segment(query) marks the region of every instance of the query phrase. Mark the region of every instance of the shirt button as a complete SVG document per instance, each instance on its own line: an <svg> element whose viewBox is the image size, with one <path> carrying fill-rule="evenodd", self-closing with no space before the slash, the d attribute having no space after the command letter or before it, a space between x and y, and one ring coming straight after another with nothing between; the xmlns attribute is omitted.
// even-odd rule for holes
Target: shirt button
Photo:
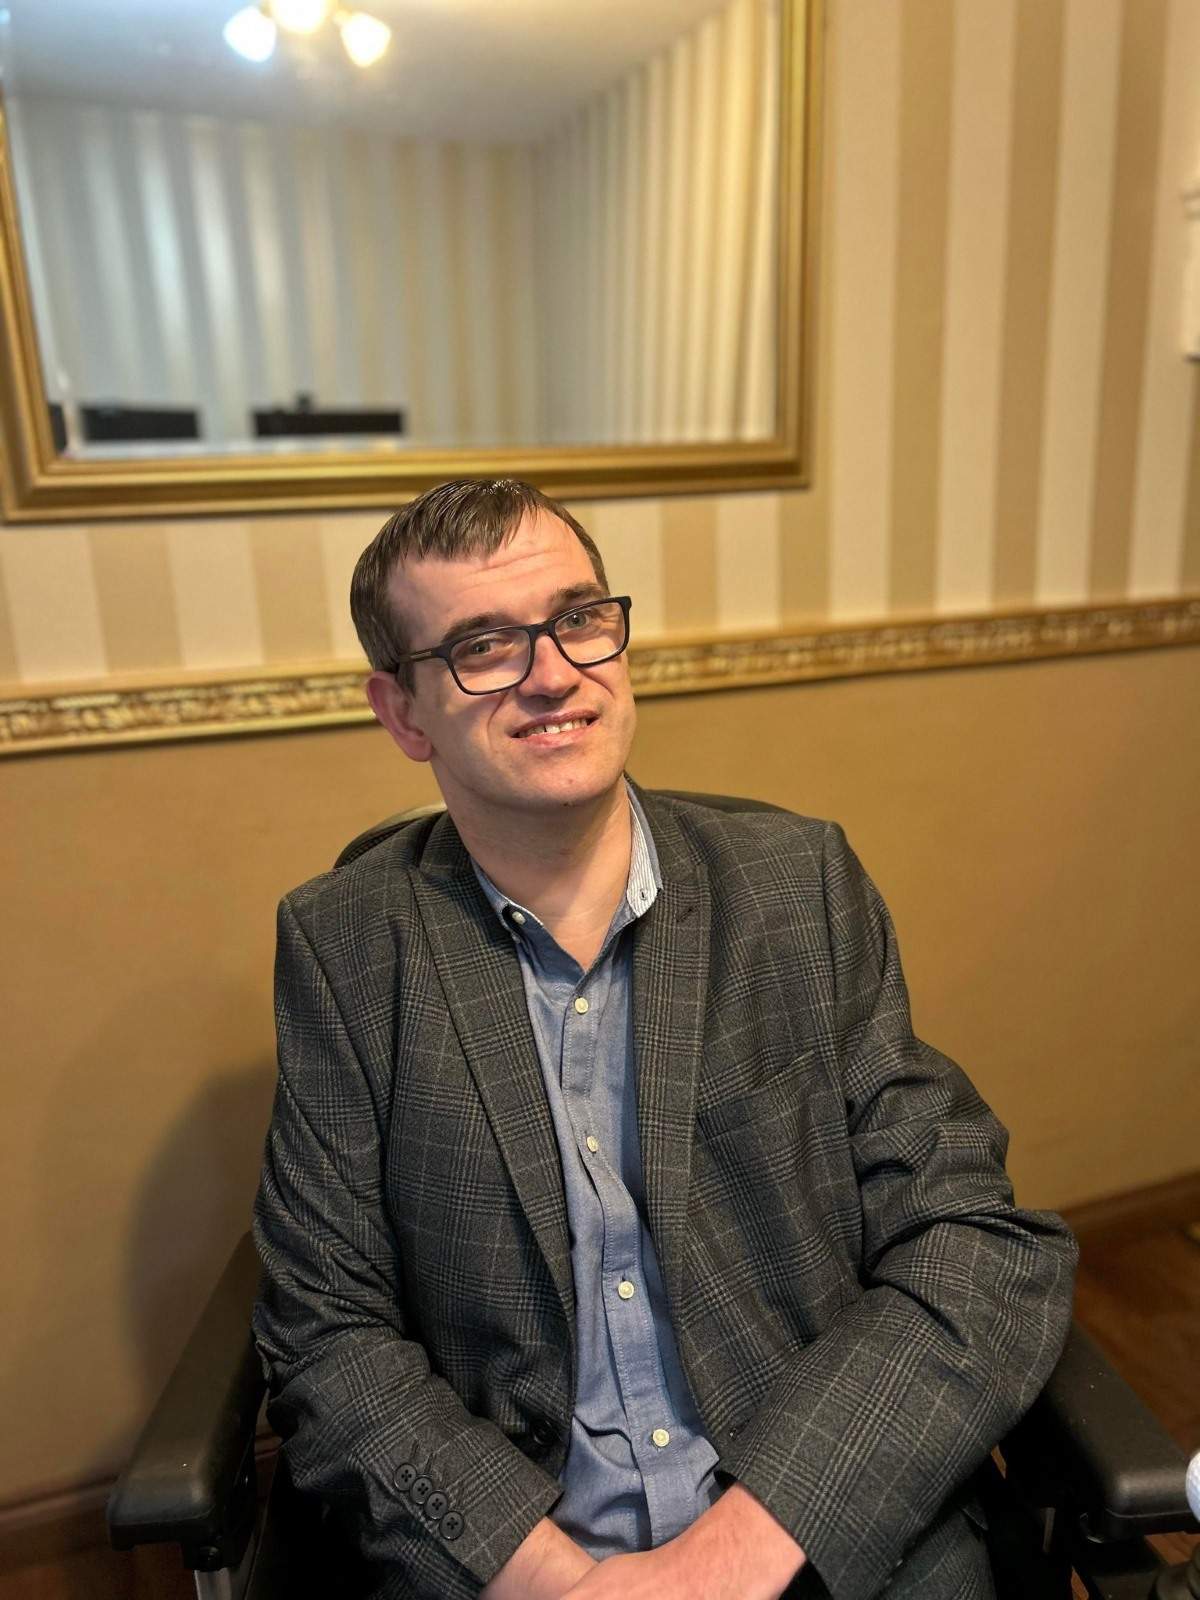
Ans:
<svg viewBox="0 0 1200 1600"><path fill-rule="evenodd" d="M594 1154L599 1150L599 1142L594 1135L587 1135L585 1142L587 1150Z"/></svg>
<svg viewBox="0 0 1200 1600"><path fill-rule="evenodd" d="M514 923L519 926L523 926L526 920L524 913L515 909L511 913L511 918Z"/></svg>
<svg viewBox="0 0 1200 1600"><path fill-rule="evenodd" d="M660 1449L664 1448L670 1443L670 1435L667 1429L659 1427L653 1430L651 1437L653 1444Z"/></svg>
<svg viewBox="0 0 1200 1600"><path fill-rule="evenodd" d="M589 1009L589 1001L585 998L581 996L575 999L574 1004L574 1008L577 1013L581 1015L586 1014Z"/></svg>
<svg viewBox="0 0 1200 1600"><path fill-rule="evenodd" d="M636 1292L635 1285L627 1279L623 1279L618 1283L617 1290L619 1297L626 1301L632 1298Z"/></svg>

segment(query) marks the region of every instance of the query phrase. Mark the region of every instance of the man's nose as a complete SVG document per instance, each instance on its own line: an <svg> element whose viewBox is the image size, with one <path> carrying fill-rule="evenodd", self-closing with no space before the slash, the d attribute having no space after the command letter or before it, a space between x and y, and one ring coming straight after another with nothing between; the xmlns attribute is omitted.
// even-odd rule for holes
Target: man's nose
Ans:
<svg viewBox="0 0 1200 1600"><path fill-rule="evenodd" d="M543 634L535 643L532 663L529 674L521 686L521 691L528 694L557 698L568 692L581 679L580 671L567 660L549 634Z"/></svg>

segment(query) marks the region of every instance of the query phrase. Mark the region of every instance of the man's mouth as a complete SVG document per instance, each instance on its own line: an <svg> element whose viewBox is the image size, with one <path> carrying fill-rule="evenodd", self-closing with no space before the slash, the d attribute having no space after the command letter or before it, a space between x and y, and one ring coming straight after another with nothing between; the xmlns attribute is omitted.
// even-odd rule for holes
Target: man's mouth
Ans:
<svg viewBox="0 0 1200 1600"><path fill-rule="evenodd" d="M520 739L536 736L556 736L587 727L596 719L592 714L530 724L520 730L513 736Z"/></svg>

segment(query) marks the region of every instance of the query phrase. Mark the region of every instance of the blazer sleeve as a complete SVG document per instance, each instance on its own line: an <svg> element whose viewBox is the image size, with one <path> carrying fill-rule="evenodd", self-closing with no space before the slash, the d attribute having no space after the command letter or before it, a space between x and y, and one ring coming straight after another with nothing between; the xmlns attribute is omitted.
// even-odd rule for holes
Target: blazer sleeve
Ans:
<svg viewBox="0 0 1200 1600"><path fill-rule="evenodd" d="M401 1270L382 1200L381 1096L359 1058L332 987L293 907L285 899L279 913L276 979L279 1079L255 1213L255 1237L265 1269L253 1326L270 1384L269 1418L280 1433L294 1482L332 1506L367 1560L401 1566L413 1593L435 1600L468 1600L492 1577L561 1494L560 1487L489 1421L470 1415L406 1328Z"/></svg>
<svg viewBox="0 0 1200 1600"><path fill-rule="evenodd" d="M1076 1246L1059 1217L1016 1209L1004 1166L1008 1136L957 1066L913 1036L894 932L885 906L836 826L826 827L822 867L837 1050L854 1172L861 1196L861 1294L810 1344L796 1350L721 1464L775 1514L804 1550L835 1600L865 1600L877 1594L947 1498L958 1488L1036 1397L1058 1357L1069 1325Z"/></svg>

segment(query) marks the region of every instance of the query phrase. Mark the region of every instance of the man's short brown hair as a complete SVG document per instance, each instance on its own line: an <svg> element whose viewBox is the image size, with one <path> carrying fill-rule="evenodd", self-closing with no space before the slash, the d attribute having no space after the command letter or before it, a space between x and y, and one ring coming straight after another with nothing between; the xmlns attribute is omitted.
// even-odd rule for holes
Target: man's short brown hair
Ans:
<svg viewBox="0 0 1200 1600"><path fill-rule="evenodd" d="M460 478L433 488L392 515L360 556L352 577L350 599L352 618L365 653L374 670L395 671L401 658L418 644L408 639L389 597L389 583L398 563L431 557L449 560L493 553L513 535L523 518L544 511L556 517L574 532L589 558L598 582L607 590L608 584L600 552L587 532L565 507L523 481L512 479L482 480ZM412 689L411 669L403 669L404 687Z"/></svg>

